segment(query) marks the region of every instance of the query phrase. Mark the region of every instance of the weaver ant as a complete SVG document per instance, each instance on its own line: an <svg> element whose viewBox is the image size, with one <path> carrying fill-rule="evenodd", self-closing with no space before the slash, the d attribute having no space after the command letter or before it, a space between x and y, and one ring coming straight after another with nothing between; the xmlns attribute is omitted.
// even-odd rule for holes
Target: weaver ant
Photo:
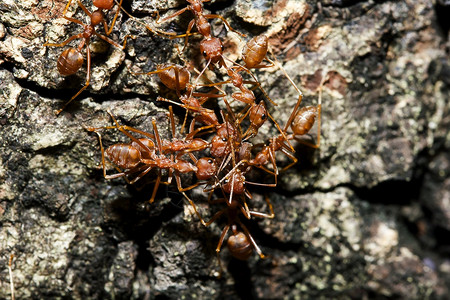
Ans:
<svg viewBox="0 0 450 300"><path fill-rule="evenodd" d="M271 184L262 184L268 186L276 186L277 182L278 169L275 156L277 151L281 151L292 160L292 163L282 169L283 171L293 166L298 160L293 154L293 149L286 142L294 139L312 148L318 148L320 144L321 106L322 92L322 88L328 76L323 77L319 87L318 106L308 106L300 108L303 97L302 93L283 68L281 68L285 75L297 91L299 93L299 97L295 106L287 122L279 135L271 138L269 144L263 146L261 150L257 153L253 159L250 159L250 151L246 154L240 155L247 158L240 160L224 178L228 178L232 175L235 180L234 174L239 170L240 165L245 165L248 167L257 167L275 176L275 183ZM315 144L302 140L298 138L308 133L315 123L316 117L318 120L317 124L318 130L317 142ZM273 172L265 167L269 162L272 164ZM288 134L289 127L291 127L292 133ZM262 185L256 182L251 184Z"/></svg>
<svg viewBox="0 0 450 300"><path fill-rule="evenodd" d="M169 172L167 184L171 184L172 172L176 180L178 189L182 193L199 185L197 184L189 187L182 188L180 174L193 172L197 173L198 167L180 157L191 152L199 151L209 147L209 143L199 138L193 138L199 130L189 133L184 140L173 138L170 141L161 139L155 120L152 120L153 134L148 133L132 127L124 125L120 125L112 114L108 111L116 126L108 126L100 128L86 127L88 131L94 132L98 135L102 156L103 175L107 179L111 179L139 173L135 178L127 183L133 184L154 168L158 168L158 175L150 202L153 203L162 175L161 170L166 168ZM118 129L133 141L129 144L116 144L109 147L105 151L103 145L99 129ZM119 173L108 175L106 173L105 155L118 167ZM170 119L172 126L172 133L175 133L174 119L171 106L169 107L170 115ZM200 174L203 173L200 177L212 172L203 163ZM146 137L139 139L133 136L130 132L141 134ZM170 153L170 157L165 156Z"/></svg>
<svg viewBox="0 0 450 300"><path fill-rule="evenodd" d="M86 8L81 2L80 0L77 0L77 3L90 19L90 23L86 24L79 20L65 16L65 14L71 2L71 0L67 4L62 16L67 20L80 25L84 28L83 32L72 36L62 43L44 43L43 46L63 47L75 39L81 39L81 40L77 48L70 47L62 52L57 61L57 68L60 74L64 76L73 75L80 69L84 62L84 58L81 52L84 47L86 48L87 71L85 85L60 109L55 112L58 116L70 102L74 100L77 96L89 86L91 77L91 55L89 46L91 37L94 35L114 46L122 50L126 48L127 39L130 35L125 36L122 47L117 43L105 35L100 34L95 31L95 26L103 23L106 35L109 35L115 23L119 9L117 11L110 28L108 29L103 11L101 10L112 8L111 1L94 1L94 4L99 8L91 13ZM123 0L121 0L119 5L120 7Z"/></svg>
<svg viewBox="0 0 450 300"><path fill-rule="evenodd" d="M281 131L278 124L269 113L263 101L256 105L256 98L252 90L244 85L249 83L258 86L269 101L275 106L277 105L267 94L251 71L246 67L228 59L220 54L221 58L229 61L235 66L228 67L223 60L223 66L224 66L230 79L220 82L202 85L203 86L213 86L222 85L227 83L231 83L241 91L235 92L230 96L234 99L247 105L246 112L238 115L240 124L249 114L250 125L243 135L245 139L255 136L258 132L258 130L269 117L273 121L277 128ZM255 58L255 56L260 56L260 53L255 51L247 51L247 57L250 59L257 59L259 63L264 59L265 55L264 51L264 56ZM245 81L239 71L246 71L255 81Z"/></svg>
<svg viewBox="0 0 450 300"><path fill-rule="evenodd" d="M229 30L234 32L240 35L245 37L245 35L233 29L230 25L221 15L213 14L204 14L203 7L203 3L209 2L211 0L186 0L189 4L184 8L176 12L175 13L160 20L156 23L162 23L168 20L178 16L185 12L185 11L189 10L194 14L194 19L189 22L188 28L185 34L183 34L171 37L172 38L176 38L185 37L185 48L188 42L188 38L191 34L191 31L194 26L195 25L199 34L201 34L204 38L204 40L210 40L215 39L211 34L211 26L207 19L213 19L217 18L222 20Z"/></svg>
<svg viewBox="0 0 450 300"><path fill-rule="evenodd" d="M245 63L245 68L247 69L262 68L266 68L274 66L274 63L267 57L268 45L268 37L264 35L260 35L255 37L254 37L247 42L244 47L242 51L242 59ZM269 65L265 64L261 65L261 62L265 59L271 63Z"/></svg>
<svg viewBox="0 0 450 300"><path fill-rule="evenodd" d="M237 197L233 197L230 204L213 215L213 217L204 225L208 226L225 213L227 216L227 224L223 229L218 243L216 248L216 252L220 268L222 273L223 269L220 257L221 248L229 230L232 229L232 234L227 241L227 246L232 256L240 260L247 260L252 254L254 248L262 260L266 257L256 243L246 226L243 224L239 218L239 214L243 214L248 220L252 216L264 218L274 218L274 213L273 208L268 197L266 200L270 213L268 214L260 212L247 210L246 204L242 205L240 201ZM211 204L227 202L227 200L223 198L210 201ZM240 231L238 228L238 224L241 229Z"/></svg>
<svg viewBox="0 0 450 300"><path fill-rule="evenodd" d="M111 33L115 23L118 17L119 12L122 5L123 0L120 0L120 3L118 3L118 8L116 12L109 28L106 22L105 17L103 10L107 10L108 11L112 9L114 5L114 0L92 0L92 4L98 9L91 14L102 14L103 16L102 20L99 22L103 24L105 32L105 33L108 37ZM64 10L63 11L63 17L65 17L65 15L72 1L73 0L69 0Z"/></svg>
<svg viewBox="0 0 450 300"><path fill-rule="evenodd" d="M194 85L190 84L190 72L184 67L176 65L164 65L165 69L159 69L149 73L158 73L163 83L169 88L179 90L177 88L186 89L186 91L183 95L179 95L180 103L158 96L157 101L165 101L182 107L186 109L186 114L180 132L183 133L187 119L187 115L189 111L195 114L190 126L190 130L191 132L196 121L197 121L205 125L203 129L220 126L217 116L214 111L203 107L203 104L210 98L220 98L226 96L225 92L216 87L216 88L220 93L218 94L210 92L195 92L196 82ZM202 75L200 74L196 81Z"/></svg>

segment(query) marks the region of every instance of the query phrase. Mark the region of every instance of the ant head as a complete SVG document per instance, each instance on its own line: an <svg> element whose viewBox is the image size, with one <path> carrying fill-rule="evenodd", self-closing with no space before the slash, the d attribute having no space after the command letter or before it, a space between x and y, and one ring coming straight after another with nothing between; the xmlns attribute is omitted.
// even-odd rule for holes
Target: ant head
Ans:
<svg viewBox="0 0 450 300"><path fill-rule="evenodd" d="M249 119L252 127L257 128L261 127L263 123L267 120L267 110L265 106L264 102L261 101L258 105L255 105L251 107L249 114Z"/></svg>
<svg viewBox="0 0 450 300"><path fill-rule="evenodd" d="M251 243L249 239L244 233L240 231L236 231L229 237L227 242L227 246L232 256L240 260L248 260L250 256L251 256L253 252L253 248Z"/></svg>
<svg viewBox="0 0 450 300"><path fill-rule="evenodd" d="M220 125L217 129L217 135L221 137L228 137L232 136L233 137L237 135L237 131L235 127L230 122L226 121L224 123Z"/></svg>
<svg viewBox="0 0 450 300"><path fill-rule="evenodd" d="M101 10L97 10L93 12L92 11L91 20L91 25L94 26L95 26L101 23L105 18L105 17L102 11Z"/></svg>
<svg viewBox="0 0 450 300"><path fill-rule="evenodd" d="M93 0L93 5L98 8L100 9L104 9L109 10L114 6L114 0Z"/></svg>
<svg viewBox="0 0 450 300"><path fill-rule="evenodd" d="M236 169L236 170L232 172L231 178L229 178L225 179L223 184L222 187L224 192L228 194L230 194L233 189L233 194L238 195L242 195L245 191L245 177L239 169Z"/></svg>
<svg viewBox="0 0 450 300"><path fill-rule="evenodd" d="M167 87L172 90L184 90L190 82L190 72L184 67L177 65L166 64L162 64L157 66L157 70L161 70L158 75L162 83ZM178 76L178 81L176 80Z"/></svg>
<svg viewBox="0 0 450 300"><path fill-rule="evenodd" d="M196 174L197 179L202 180L206 180L212 178L217 172L217 166L213 158L207 157L203 157L198 160L196 164L198 170Z"/></svg>
<svg viewBox="0 0 450 300"><path fill-rule="evenodd" d="M77 72L81 67L84 61L83 54L82 56L81 52L74 48L66 48L61 54L58 59L57 64L57 68L60 74L64 76L72 75L73 74Z"/></svg>
<svg viewBox="0 0 450 300"><path fill-rule="evenodd" d="M222 64L223 58L222 60L222 55L224 48L224 47L220 39L215 37L212 37L207 39L203 39L200 44L200 51L203 55L207 61L211 61L214 64L218 62Z"/></svg>
<svg viewBox="0 0 450 300"><path fill-rule="evenodd" d="M228 145L227 138L221 136L217 134L212 138L211 143L210 154L214 157L224 157L230 152L230 148Z"/></svg>

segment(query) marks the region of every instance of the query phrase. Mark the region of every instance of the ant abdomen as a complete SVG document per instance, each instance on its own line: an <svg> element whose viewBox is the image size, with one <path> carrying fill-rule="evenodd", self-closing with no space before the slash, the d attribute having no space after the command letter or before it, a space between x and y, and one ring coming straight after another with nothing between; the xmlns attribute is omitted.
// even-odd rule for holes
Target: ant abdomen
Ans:
<svg viewBox="0 0 450 300"><path fill-rule="evenodd" d="M132 141L131 146L137 149L140 153L142 159L151 159L151 157L155 152L155 146L154 142L150 139L146 138L142 138L138 139L140 143L141 143L147 148L142 147L138 142Z"/></svg>
<svg viewBox="0 0 450 300"><path fill-rule="evenodd" d="M59 57L57 63L57 68L60 74L64 76L66 76L74 74L80 69L84 61L84 59L81 53L81 52L74 48L68 48L63 51Z"/></svg>
<svg viewBox="0 0 450 300"><path fill-rule="evenodd" d="M98 8L100 9L111 10L114 5L114 0L93 0L93 5Z"/></svg>
<svg viewBox="0 0 450 300"><path fill-rule="evenodd" d="M242 232L237 232L229 237L227 242L227 246L232 256L240 260L248 260L249 258L253 253L253 248L251 243L246 235Z"/></svg>
<svg viewBox="0 0 450 300"><path fill-rule="evenodd" d="M224 48L222 43L220 39L213 37L208 39L203 39L200 44L200 51L203 55L207 61L211 60L211 63L215 64L220 61L221 61L222 55Z"/></svg>
<svg viewBox="0 0 450 300"><path fill-rule="evenodd" d="M157 66L157 70L161 70L158 75L162 83L167 87L172 90L184 90L187 86L190 81L190 75L189 71L185 68L181 66L173 64L162 64ZM177 72L178 74L178 83L177 80Z"/></svg>
<svg viewBox="0 0 450 300"><path fill-rule="evenodd" d="M110 160L112 162L119 167L125 169L130 169L138 165L141 161L141 152L135 147L128 144L114 144L107 148L105 152L107 156Z"/></svg>
<svg viewBox="0 0 450 300"><path fill-rule="evenodd" d="M267 53L268 47L268 37L264 35L253 37L253 38L247 42L242 51L242 58L247 68L253 68L257 66L262 62L265 57Z"/></svg>
<svg viewBox="0 0 450 300"><path fill-rule="evenodd" d="M307 134L314 124L316 116L317 116L317 107L313 106L305 106L307 107L302 107L297 113L291 125L291 127L294 133L294 135L302 135Z"/></svg>

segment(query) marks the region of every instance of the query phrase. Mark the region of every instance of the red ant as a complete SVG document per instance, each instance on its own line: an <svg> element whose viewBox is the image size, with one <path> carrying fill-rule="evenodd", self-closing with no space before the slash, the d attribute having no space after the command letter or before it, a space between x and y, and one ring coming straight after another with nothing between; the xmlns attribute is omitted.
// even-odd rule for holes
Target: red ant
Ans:
<svg viewBox="0 0 450 300"><path fill-rule="evenodd" d="M273 208L268 198L266 200L270 213L268 214L249 210L243 206L237 197L233 197L230 204L215 214L213 216L209 221L205 223L205 226L209 226L213 222L218 219L221 215L226 214L228 218L227 225L223 228L216 250L218 260L221 271L221 274L223 269L220 258L220 252L224 241L231 227L232 234L227 241L227 246L232 256L241 260L247 260L252 254L254 248L262 260L266 257L256 243L246 226L239 220L239 214L242 213L248 220L252 216L264 218L274 218L274 213ZM220 203L227 202L224 198L210 201L212 203ZM242 230L237 229L239 224L239 226Z"/></svg>
<svg viewBox="0 0 450 300"><path fill-rule="evenodd" d="M188 42L188 38L194 25L196 26L198 33L204 37L204 40L208 40L210 41L216 39L211 34L211 26L207 19L213 19L218 18L222 20L229 30L234 32L240 35L245 37L245 35L233 29L230 25L221 15L213 14L204 14L203 7L203 3L209 2L211 0L186 0L189 4L184 8L176 12L175 13L160 20L156 23L162 23L168 20L180 15L189 9L194 15L194 19L189 22L188 28L185 34L174 36L170 38L174 38L185 37L185 48ZM205 43L208 44L208 42Z"/></svg>
<svg viewBox="0 0 450 300"><path fill-rule="evenodd" d="M261 35L254 37L247 42L244 47L242 51L242 58L245 63L245 68L249 69L262 68L266 68L274 66L274 62L270 60L267 56L267 52L269 48L268 45L268 37L264 35ZM268 60L271 64L260 64L264 59Z"/></svg>
<svg viewBox="0 0 450 300"><path fill-rule="evenodd" d="M222 180L233 176L232 179L235 179L235 174L241 165L245 165L259 168L275 176L275 184L263 184L267 186L276 186L277 182L278 169L276 163L275 153L280 150L291 159L292 163L282 169L285 170L293 166L298 160L293 154L292 149L285 143L290 140L295 139L313 148L318 148L320 144L321 104L322 89L327 77L324 77L319 87L319 102L317 106L308 106L300 108L300 105L303 98L303 94L298 88L283 68L281 68L285 75L297 91L299 93L299 97L295 106L283 130L282 129L280 134L270 139L270 143L266 145L257 153L253 159L250 159L250 151L246 154L240 155L247 158L240 160L226 176ZM317 143L315 144L298 139L299 137L308 133L314 124L317 116L318 122L318 132ZM269 162L272 164L273 172L265 167ZM293 132L294 133L288 134L287 132L290 126ZM260 185L257 182L252 184Z"/></svg>
<svg viewBox="0 0 450 300"><path fill-rule="evenodd" d="M87 72L85 85L60 109L56 111L57 115L61 113L68 104L72 101L83 91L89 86L91 75L91 55L89 46L91 37L94 35L114 46L123 50L126 46L128 35L125 38L122 46L121 46L111 39L104 35L100 34L95 31L95 26L101 23L104 25L106 35L109 35L115 23L119 10L118 9L109 29L106 23L103 9L111 9L112 7L111 1L106 0L104 1L98 0L93 2L98 9L91 13L86 8L81 2L80 0L77 0L77 3L90 19L90 24L86 24L79 20L65 16L65 14L71 2L71 0L67 4L62 16L67 20L80 25L84 28L83 32L70 37L65 41L59 44L53 43L44 43L43 46L47 46L62 47L66 45L70 42L76 39L81 39L81 40L77 48L70 47L62 52L57 61L57 67L60 74L64 76L73 75L80 69L83 64L84 60L81 50L86 47ZM123 0L121 0L119 6L120 7Z"/></svg>
<svg viewBox="0 0 450 300"><path fill-rule="evenodd" d="M273 105L277 105L260 86L260 84L248 68L230 60L224 56L220 55L223 59L231 61L235 66L227 67L224 61L222 65L226 68L228 76L231 78L228 80L211 84L206 84L202 86L214 86L231 83L241 91L232 93L232 98L246 104L248 108L245 113L238 116L241 122L249 115L250 126L244 134L244 139L254 136L258 133L258 129L263 125L267 118L270 118L281 132L279 125L268 112L264 102L256 103L256 98L252 90L251 90L243 84L250 83L259 86L261 90L266 97ZM257 62L257 66L263 60L266 55L267 47L261 58L261 51L251 51L247 50L246 53L247 60L254 59L253 63ZM254 81L245 81L239 72L243 70L245 71L253 77ZM262 68L265 65L261 65ZM254 47L250 49L256 48Z"/></svg>
<svg viewBox="0 0 450 300"><path fill-rule="evenodd" d="M98 9L91 14L96 14L100 13L103 14L103 19L99 22L102 23L104 27L105 33L108 37L110 33L111 33L118 16L123 0L120 0L120 3L118 3L118 8L115 14L112 22L110 27L109 29L104 16L103 10L107 10L108 11L112 9L114 5L114 0L92 0L92 4ZM65 15L72 1L73 0L69 0L64 10L63 11L63 17L65 17Z"/></svg>
<svg viewBox="0 0 450 300"><path fill-rule="evenodd" d="M198 130L187 135L185 139L181 140L174 138L170 141L161 139L154 119L152 120L153 134L148 133L132 127L124 125L120 125L112 114L108 112L111 116L116 126L108 126L100 128L87 127L88 131L95 132L99 138L102 157L103 172L106 179L111 179L139 173L132 181L127 181L131 184L135 183L153 168L158 168L158 175L150 201L153 202L162 176L161 170L165 169L169 170L168 181L163 183L171 184L172 172L176 180L178 189L181 192L188 191L199 184L184 188L182 188L180 174L193 172L197 173L199 169L195 166L187 161L180 158L183 155L202 150L209 146L209 143L199 138L193 138ZM99 129L113 129L117 129L129 137L133 141L129 144L116 144L111 146L104 150ZM119 168L119 173L108 175L106 173L105 154L116 166L126 170L122 172ZM199 175L201 179L207 173L213 172L207 168L203 163ZM172 134L176 128L174 126L172 108L169 106L170 114L170 119L172 126ZM145 136L145 138L136 139L130 132L134 132ZM169 157L165 156L168 154L172 155Z"/></svg>
<svg viewBox="0 0 450 300"><path fill-rule="evenodd" d="M188 28L185 34L178 35L170 38L185 37L185 48L187 45L189 36L194 25L196 26L198 33L204 37L200 44L200 50L207 62L205 69L212 63L213 64L219 63L219 66L226 66L222 55L224 48L222 41L218 38L211 35L211 26L207 19L218 18L222 20L229 30L234 32L244 37L247 36L235 30L234 30L226 20L222 16L215 14L204 14L203 7L203 3L210 1L208 0L186 0L189 4L184 8L167 17L164 18L158 22L160 23L164 22L181 14L188 10L190 10L194 15L194 19L190 21Z"/></svg>
<svg viewBox="0 0 450 300"><path fill-rule="evenodd" d="M195 86L190 83L191 75L187 68L179 65L166 63L167 64L161 64L157 66L157 70L145 73L132 73L136 75L143 74L148 75L157 74L164 85L168 88L176 91L179 98L182 103L175 102L171 100L158 96L157 101L165 101L182 107L189 111L196 113L195 120L201 122L207 126L213 126L220 125L216 115L213 110L207 109L201 106L210 98L217 98L224 97L225 93L218 88L215 88L222 92L222 94L194 92ZM187 117L186 115L180 132L183 133ZM185 90L187 92L181 95L180 91Z"/></svg>
<svg viewBox="0 0 450 300"><path fill-rule="evenodd" d="M116 126L108 126L100 128L86 127L88 131L94 132L98 135L102 156L103 175L107 179L111 179L125 176L129 184L133 184L139 180L153 168L158 168L158 174L149 203L153 202L160 184L171 184L172 174L175 177L178 189L184 196L190 204L201 221L205 225L194 203L185 193L185 191L192 189L216 176L217 171L217 167L213 159L205 157L197 160L191 152L200 150L207 146L206 142L199 139L192 139L183 144L183 142L174 138L171 142L161 139L154 118L152 123L154 134L150 134L135 128L128 126L119 124L112 114L108 112L111 116ZM104 150L99 129L113 129L117 129L129 137L133 141L129 144L116 144L111 146ZM182 188L180 174L194 172L199 182L189 187ZM111 175L106 175L105 153L109 160L113 162L118 168L119 173ZM161 182L162 173L161 169L169 169L168 182ZM191 158L194 162L195 166L179 157L185 153L189 154ZM147 137L138 139L129 133L129 131L141 134ZM139 173L132 181L129 181L126 176ZM174 124L172 110L169 106L171 124ZM169 159L165 154L166 152L173 153ZM172 135L175 131L174 125L172 125ZM174 156L174 152L180 152ZM121 172L120 168L126 169Z"/></svg>

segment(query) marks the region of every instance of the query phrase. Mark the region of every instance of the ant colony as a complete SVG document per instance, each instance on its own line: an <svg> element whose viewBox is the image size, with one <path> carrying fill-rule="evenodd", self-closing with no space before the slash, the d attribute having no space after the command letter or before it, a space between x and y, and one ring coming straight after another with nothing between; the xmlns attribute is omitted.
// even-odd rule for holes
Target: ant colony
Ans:
<svg viewBox="0 0 450 300"><path fill-rule="evenodd" d="M318 149L320 140L321 92L325 77L320 84L317 106L301 106L303 94L271 52L267 36L262 35L251 38L233 29L221 15L204 13L203 3L210 0L188 0L185 7L166 17L156 20L156 24L167 22L189 10L193 17L184 33L165 32L142 23L122 8L122 1L104 0L92 0L95 11L91 12L79 0L75 1L87 17L87 23L65 15L73 1L69 0L61 16L65 19L82 26L83 31L60 43L45 43L44 46L64 47L74 40L80 41L76 47L67 47L60 55L57 61L57 69L62 76L75 74L82 66L85 59L82 53L85 48L87 73L85 84L57 113L58 114L88 87L91 79L91 56L89 48L91 38L99 38L120 49L126 49L128 34L120 44L109 37L121 11L137 22L143 25L154 34L172 39L184 38L184 49L190 45L189 38L193 34L202 36L199 47L204 60L201 71L196 71L195 79L191 79L190 63L184 61L184 66L169 63L158 65L156 70L145 73L132 73L139 76L157 75L163 85L175 93L177 100L158 97L157 101L169 102L168 113L171 138L164 139L154 118L152 122L152 133L122 124L115 118L113 112L108 111L113 123L102 127L85 127L98 136L104 178L111 179L122 177L130 184L134 184L149 173L155 174L153 190L149 198L150 203L154 203L158 188L162 184L171 184L174 177L177 189L191 206L202 224L208 226L224 216L226 221L217 244L216 251L221 272L222 268L219 254L225 241L231 255L240 260L247 260L255 251L262 258L266 258L242 220L253 218L274 218L275 214L270 199L266 196L267 212L256 211L251 208L252 196L247 187L254 186L276 187L280 172L294 165L297 161L294 148L295 143L301 143ZM269 112L267 104L277 106L260 84L252 69L279 68L298 93L298 98L285 124L279 124ZM237 33L241 39L247 41L242 51L242 62L234 61L224 55L224 42L212 34L210 19L220 19L230 31ZM214 212L209 222L203 219L189 193L192 189L199 189L208 195L208 202L223 207ZM107 130L117 130L128 138L129 142L110 145L105 149L101 133ZM262 125L267 123L274 126L276 133L263 144L252 143ZM245 176L257 169L267 172L273 180L268 183L249 181ZM179 133L176 132L176 125L172 104L187 110ZM207 69L214 71L223 70L228 78L215 83L205 76ZM222 109L215 110L202 106L211 98L223 102ZM316 143L304 138L310 131L315 123L317 128ZM277 156L286 155L290 163L281 168L277 164ZM258 101L254 93L257 88L268 102ZM108 174L107 161L115 166L116 173ZM192 174L196 177L191 177L187 186L183 181L187 178L184 174ZM109 11L113 17L109 25L106 16ZM223 90L223 86L234 92L228 93Z"/></svg>

